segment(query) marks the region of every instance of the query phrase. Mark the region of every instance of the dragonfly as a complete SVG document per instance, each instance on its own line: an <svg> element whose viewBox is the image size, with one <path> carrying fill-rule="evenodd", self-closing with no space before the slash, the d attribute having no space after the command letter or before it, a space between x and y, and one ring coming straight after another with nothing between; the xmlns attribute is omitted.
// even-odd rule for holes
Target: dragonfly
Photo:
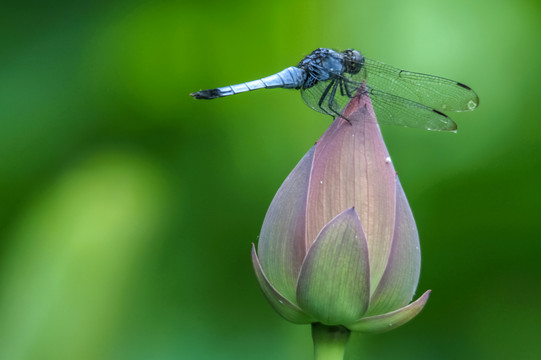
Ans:
<svg viewBox="0 0 541 360"><path fill-rule="evenodd" d="M394 125L437 131L456 131L458 125L443 112L473 111L479 104L479 99L476 93L468 86L460 82L436 76L403 70L365 57L357 50L350 49L340 52L326 48L318 48L302 59L298 65L289 67L275 74L256 80L218 88L198 91L189 95L197 99L213 99L259 89L282 88L300 90L302 98L310 108L333 117L343 117L340 112L359 89L369 93L379 124Z"/></svg>

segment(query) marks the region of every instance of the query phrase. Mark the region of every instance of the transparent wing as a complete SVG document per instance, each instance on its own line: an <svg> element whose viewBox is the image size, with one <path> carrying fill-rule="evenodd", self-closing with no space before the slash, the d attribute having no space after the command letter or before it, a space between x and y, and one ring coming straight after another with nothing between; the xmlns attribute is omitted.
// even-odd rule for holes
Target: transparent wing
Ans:
<svg viewBox="0 0 541 360"><path fill-rule="evenodd" d="M467 111L474 110L479 103L479 99L476 93L472 89L465 85L456 81L435 76L402 70L371 59L365 58L364 70L354 75L349 75L353 81L360 82L365 79L370 88L378 90L401 97L440 111Z"/></svg>
<svg viewBox="0 0 541 360"><path fill-rule="evenodd" d="M450 118L444 114L429 107L407 99L375 89L369 88L369 93L376 115L379 124L388 125L395 125L437 131L455 131L457 127L456 123ZM301 95L308 106L317 111L334 117L338 116L354 94L361 84L347 79L342 80L337 79L318 83L312 87L301 90Z"/></svg>
<svg viewBox="0 0 541 360"><path fill-rule="evenodd" d="M353 96L360 85L360 83L349 81L341 81L341 79L336 78L322 82L319 82L315 85L306 89L301 89L301 95L306 104L311 108L317 111L334 117L338 115L349 101L350 97L349 95Z"/></svg>
<svg viewBox="0 0 541 360"><path fill-rule="evenodd" d="M374 109L378 123L386 125L395 125L437 131L455 131L457 127L456 123L450 118L444 114L427 106L381 91L374 89L369 89L369 93Z"/></svg>

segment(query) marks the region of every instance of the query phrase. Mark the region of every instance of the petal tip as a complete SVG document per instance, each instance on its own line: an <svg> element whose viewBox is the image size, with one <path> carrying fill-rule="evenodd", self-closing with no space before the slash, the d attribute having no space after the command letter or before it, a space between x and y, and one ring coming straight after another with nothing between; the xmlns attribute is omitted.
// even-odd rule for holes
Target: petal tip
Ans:
<svg viewBox="0 0 541 360"><path fill-rule="evenodd" d="M347 326L350 330L359 332L380 333L388 331L403 325L413 319L424 307L432 290L428 290L415 301L402 308L385 314L363 318L354 323Z"/></svg>

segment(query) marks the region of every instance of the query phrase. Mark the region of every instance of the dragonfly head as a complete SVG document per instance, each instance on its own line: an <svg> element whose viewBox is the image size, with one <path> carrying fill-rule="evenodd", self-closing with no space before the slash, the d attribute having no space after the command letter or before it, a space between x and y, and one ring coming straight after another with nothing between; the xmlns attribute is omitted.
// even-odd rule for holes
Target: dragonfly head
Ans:
<svg viewBox="0 0 541 360"><path fill-rule="evenodd" d="M364 56L361 55L360 52L352 49L346 49L343 53L345 72L351 74L357 74L361 69L364 65Z"/></svg>

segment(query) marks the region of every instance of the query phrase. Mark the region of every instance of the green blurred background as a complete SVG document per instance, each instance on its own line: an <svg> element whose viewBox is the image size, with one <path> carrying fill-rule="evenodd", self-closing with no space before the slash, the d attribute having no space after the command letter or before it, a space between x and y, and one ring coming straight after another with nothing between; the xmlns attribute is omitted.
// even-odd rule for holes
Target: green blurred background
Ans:
<svg viewBox="0 0 541 360"><path fill-rule="evenodd" d="M414 321L388 334L355 336L348 351L351 359L539 359L541 355L540 202L541 159L540 152L541 5L537 0L451 1L414 0L348 1L121 1L80 4L67 1L3 1L0 11L0 359L311 359L310 327L289 324L274 313L261 294L252 271L249 245L256 240L268 205L284 178L330 123L328 118L309 109L294 90L267 90L208 102L191 99L189 92L255 79L293 65L317 47L356 48L368 56L402 68L457 79L475 88L482 102L476 112L453 115L460 127L457 135L385 126L383 134L420 229L423 264L418 292L434 290L426 308Z"/></svg>

